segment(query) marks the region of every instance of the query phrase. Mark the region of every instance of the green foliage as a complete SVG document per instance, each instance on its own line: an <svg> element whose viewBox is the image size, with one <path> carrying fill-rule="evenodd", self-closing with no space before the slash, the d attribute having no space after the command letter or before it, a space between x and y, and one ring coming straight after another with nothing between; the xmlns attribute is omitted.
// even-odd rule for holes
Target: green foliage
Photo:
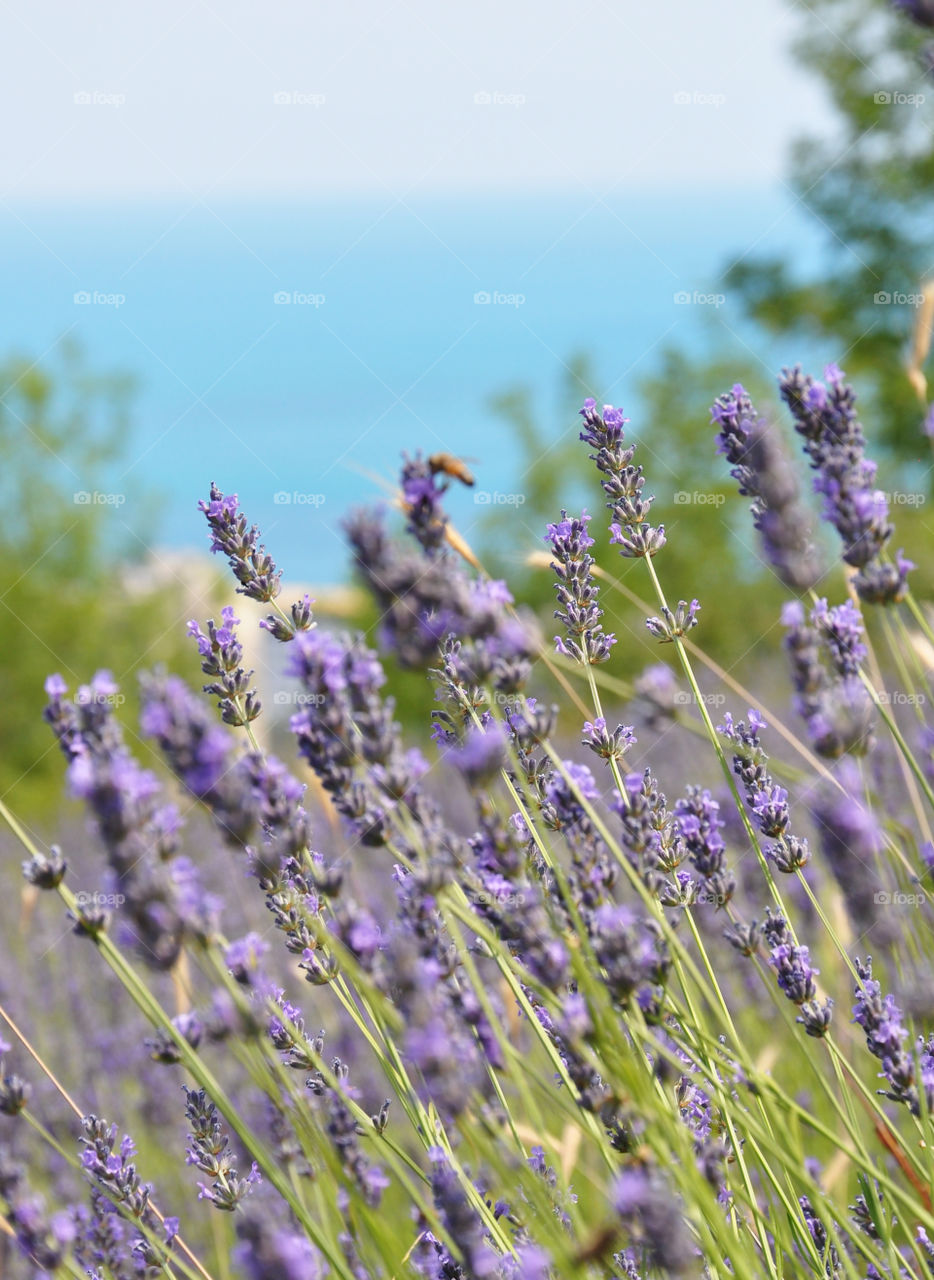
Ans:
<svg viewBox="0 0 934 1280"><path fill-rule="evenodd" d="M139 497L124 492L125 504L76 502L75 495L126 487L112 478L127 435L130 385L126 379L89 374L77 350L63 347L54 365L13 357L0 366L0 492L5 517L0 525L0 684L6 692L0 727L0 795L16 786L17 807L26 817L39 815L60 790L60 762L41 714L44 703L43 683L48 673L59 670L73 688L92 675L104 651L131 703L135 695L135 670L161 660L171 663L180 648L178 620L162 592L125 593L120 572L121 555L137 545L130 530L143 522Z"/></svg>
<svg viewBox="0 0 934 1280"><path fill-rule="evenodd" d="M825 252L820 274L805 279L792 262L747 258L728 272L726 286L742 299L750 315L772 333L788 339L793 350L808 350L813 340L830 340L837 358L866 400L864 414L873 422L873 437L907 463L917 458L923 446L919 429L924 410L905 373L905 358L918 314L916 304L880 301L880 296L917 296L934 260L934 225L929 212L934 179L934 91L919 59L925 39L921 30L880 0L813 0L803 11L804 29L796 47L797 58L822 81L836 111L838 127L832 136L802 138L794 148L789 178L802 205L825 228ZM897 99L921 95L920 105Z"/></svg>

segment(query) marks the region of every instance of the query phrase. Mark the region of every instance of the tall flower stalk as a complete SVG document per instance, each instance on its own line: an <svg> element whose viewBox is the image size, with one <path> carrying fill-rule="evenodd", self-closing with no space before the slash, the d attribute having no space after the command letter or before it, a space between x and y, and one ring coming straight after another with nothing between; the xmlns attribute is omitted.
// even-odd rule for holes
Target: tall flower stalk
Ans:
<svg viewBox="0 0 934 1280"><path fill-rule="evenodd" d="M357 563L383 615L374 637L316 627L307 596L282 608L282 575L234 497L213 488L200 509L240 593L270 609L260 626L284 663L277 696L260 705L233 607L190 627L206 683L200 700L177 675L145 678L141 730L164 756L170 781L136 760L106 671L71 696L60 676L49 680L47 718L101 853L69 837L45 848L0 798L0 813L23 846L29 916L61 925L75 982L84 962L104 963L118 984L120 1052L106 1121L74 1100L94 1073L80 1070L68 1094L25 1033L0 1046L0 1226L21 1252L23 1274L320 1280L391 1276L539 1280L679 1276L929 1276L934 1150L934 1004L907 976L930 960L929 863L901 792L880 795L904 737L891 711L863 693L870 638L854 602L790 601L783 614L795 705L807 733L791 769L775 750L759 706L714 725L693 666L711 599L668 603L663 589L665 538L619 409L585 402L582 428L608 508L605 542L628 561L642 560L658 604L646 632L675 651L692 697L645 734L605 714L600 693L624 646L621 626L607 632L594 521L564 511L547 529L559 627L552 651L506 589L469 557L443 506L450 464L416 454L401 470L402 542L382 517L357 512L348 525ZM851 392L833 370L825 385L787 374L787 397L862 599L900 604L907 568L886 558L890 524L877 499ZM816 568L784 457L739 385L714 407L720 445L752 507L767 559L792 590L810 586ZM381 651L430 677L435 703L419 748L409 742ZM539 662L590 691L593 712L576 697L573 723L539 694ZM165 1082L157 1143L133 1108L143 1064ZM42 1021L29 968L16 995ZM90 1046L96 1018L76 1002L74 1020ZM292 744L293 763L261 747L266 738ZM71 1107L65 1121L49 1104L44 1081Z"/></svg>

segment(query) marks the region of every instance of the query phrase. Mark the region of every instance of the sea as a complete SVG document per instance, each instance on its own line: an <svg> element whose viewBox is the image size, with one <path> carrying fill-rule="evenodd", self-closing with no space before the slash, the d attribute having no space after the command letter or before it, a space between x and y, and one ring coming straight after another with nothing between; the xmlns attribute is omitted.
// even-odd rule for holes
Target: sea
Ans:
<svg viewBox="0 0 934 1280"><path fill-rule="evenodd" d="M404 451L468 456L476 485L451 489L452 516L464 527L474 527L489 506L521 502L523 461L517 441L493 401L522 389L548 446L577 427L560 405L573 360L587 356L598 398L624 406L639 437L639 381L658 367L665 348L736 352L738 369L794 363L803 353L785 350L753 329L721 281L725 267L741 258L778 254L809 271L821 253L820 230L786 188L672 188L599 199L589 192L563 191L330 196L317 199L237 198L0 205L0 241L4 302L0 315L0 357L20 357L53 373L76 348L88 373L130 375L134 387L120 459L103 472L85 473L69 455L46 459L79 507L101 507L131 550L204 548L204 527L196 506L213 481L239 498L290 577L312 583L339 583L348 567L340 520L347 508L386 497Z"/></svg>

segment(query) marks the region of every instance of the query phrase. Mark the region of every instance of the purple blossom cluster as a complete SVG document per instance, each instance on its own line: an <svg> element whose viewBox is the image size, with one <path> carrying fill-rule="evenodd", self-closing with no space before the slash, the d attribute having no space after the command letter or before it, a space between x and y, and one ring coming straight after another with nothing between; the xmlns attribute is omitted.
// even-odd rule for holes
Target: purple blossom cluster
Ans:
<svg viewBox="0 0 934 1280"><path fill-rule="evenodd" d="M920 1113L923 1098L925 1111L929 1113L934 1107L934 1035L926 1041L919 1039L917 1056L904 1049L909 1036L902 1012L891 993L883 996L881 984L873 976L871 957L864 962L856 960L856 969L859 981L855 989L856 1001L853 1008L853 1019L865 1032L867 1048L882 1066L881 1077L886 1081L886 1088L880 1091L890 1100L905 1104L915 1115Z"/></svg>
<svg viewBox="0 0 934 1280"><path fill-rule="evenodd" d="M165 798L162 787L152 771L142 768L126 747L114 710L118 689L109 672L101 671L70 700L63 678L54 675L45 683L49 701L44 713L68 762L68 780L72 793L86 803L108 854L109 876L103 890L78 900L75 911L76 928L93 934L106 928L117 905L121 927L146 961L159 969L175 965L187 931L199 933L210 927L211 905L200 890L196 870L188 859L177 859L181 818L177 807ZM59 855L52 860L33 861L25 874L33 882L52 889L64 873Z"/></svg>
<svg viewBox="0 0 934 1280"><path fill-rule="evenodd" d="M766 918L762 925L762 935L769 949L769 962L775 971L779 987L783 993L800 1011L799 1021L809 1036L822 1039L828 1032L832 1021L833 998L818 999L815 979L819 973L812 963L808 947L797 943L786 919L779 913L774 913L767 907Z"/></svg>
<svg viewBox="0 0 934 1280"><path fill-rule="evenodd" d="M222 625L217 628L212 618L207 624L208 630L206 635L195 620L188 622L188 634L195 639L202 662L202 671L213 680L203 687L205 691L218 697L218 707L224 722L235 727L244 726L257 718L261 709L255 690L248 687L253 671L248 672L243 669L243 650L237 636L236 628L241 620L236 618L232 607L225 607L222 612Z"/></svg>
<svg viewBox="0 0 934 1280"><path fill-rule="evenodd" d="M823 497L823 517L834 526L842 541L844 562L857 570L853 583L861 599L867 602L889 604L903 599L907 591L907 575L914 566L899 550L893 563L885 558L886 548L894 533L884 492L875 487L876 464L866 457L864 432L856 414L855 394L837 365L831 363L824 371L824 383L802 373L800 367L783 371L779 386L782 398L791 410L797 432L803 437L805 450L815 474L814 490Z"/></svg>
<svg viewBox="0 0 934 1280"><path fill-rule="evenodd" d="M593 398L588 398L579 412L585 424L579 438L594 450L590 455L601 475L601 485L608 500L606 505L611 514L610 530L612 543L619 546L621 556L632 558L654 556L665 544L664 526L653 527L648 520L654 498L643 495L644 479L642 465L632 466L635 446L623 446L623 428L628 421L620 409L607 404L600 413Z"/></svg>
<svg viewBox="0 0 934 1280"><path fill-rule="evenodd" d="M586 532L590 518L585 511L579 518L569 517L563 510L560 523L549 524L546 539L552 546L552 567L556 577L555 587L559 606L554 615L565 626L565 636L554 638L557 651L580 662L592 664L607 662L616 636L605 634L601 624L602 611L597 602L599 591L592 574L593 559L587 551L595 542Z"/></svg>
<svg viewBox="0 0 934 1280"><path fill-rule="evenodd" d="M466 573L463 560L441 537L435 538L426 531L447 528L440 506L443 492L427 465L407 463L402 475L403 503L409 513L408 531L413 539L403 544L390 536L383 512L363 509L349 516L344 525L353 552L356 569L375 601L380 615L379 641L404 667L429 667L437 657L439 645L450 635L456 636L462 645L461 661L481 682L489 679L503 693L512 693L523 686L537 642L537 629L530 618L512 609L513 597L503 581L482 576L474 577Z"/></svg>
<svg viewBox="0 0 934 1280"><path fill-rule="evenodd" d="M765 558L784 584L798 590L813 587L821 577L822 568L805 512L800 501L796 474L783 449L775 428L760 416L742 385L737 383L731 390L718 398L711 410L712 422L718 427L717 448L733 466L731 475L737 480L740 494L752 497L751 509L754 524L760 535Z"/></svg>
<svg viewBox="0 0 934 1280"><path fill-rule="evenodd" d="M177 676L158 671L142 678L141 731L165 765L136 760L117 714L117 685L104 671L70 697L64 679L50 677L46 716L104 854L93 894L83 893L74 868L89 865L69 834L47 847L26 833L24 912L59 898L83 940L66 943L108 966L130 1001L112 1029L114 1125L81 1108L24 1037L40 1075L33 1077L0 1041L0 1226L24 1259L23 1277L247 1276L249 1280L375 1280L382 1276L505 1280L817 1273L899 1277L932 1251L915 1227L927 1211L917 1135L934 1109L934 1038L849 950L870 937L887 985L901 979L900 932L916 969L924 962L930 852L911 827L927 775L897 733L898 758L882 753L861 675L870 647L857 604L789 603L783 613L794 695L812 750L836 763L814 787L806 743L792 764L765 754L765 715L679 716L671 669L651 667L633 691L649 708L647 739L601 706L603 671L623 647L607 631L587 512L547 524L561 632L557 665L504 584L484 574L444 510L447 462L406 457L399 482L400 540L382 516L358 512L347 525L358 568L382 615L375 637L317 627L308 597L280 609L281 575L233 497L213 488L200 509L243 594L272 608L260 626L275 638L300 695L289 724L271 724L254 691L233 607L191 631L218 715ZM851 392L832 369L824 386L790 373L783 385L862 599L899 603L906 570L883 559L892 531L876 495ZM819 567L788 462L739 384L713 406L720 440L778 577L795 591L814 585ZM610 539L658 595L650 635L675 644L697 624L698 599L669 609L652 560L665 544L618 409L585 402L582 431L607 501ZM423 675L435 703L413 748L392 694L386 655ZM804 1144L826 1145L838 1118L860 1186L839 1208ZM160 1151L121 1135L128 1093L145 1095ZM857 977L853 1015L866 1049L832 1018L850 963ZM895 760L910 777L887 821L873 795ZM186 1162L200 1178L169 1182L186 1224L161 1212L163 1171ZM547 667L573 691L574 713L540 695ZM37 1179L28 1179L17 1149L46 1141L50 1156ZM830 1099L829 1120L798 1092L797 1071ZM879 914L908 885L917 917ZM882 1104L860 1086L873 1057L880 1066ZM836 1101L843 1080L858 1083L860 1107ZM694 691L693 645L675 645ZM77 1069L67 1084L79 1097L89 1082ZM96 1020L80 1009L74 1023L87 1035ZM266 749L292 746L294 765ZM763 1071L763 1045L781 1060ZM10 994L0 971L0 1016Z"/></svg>
<svg viewBox="0 0 934 1280"><path fill-rule="evenodd" d="M847 753L863 755L871 748L874 717L872 701L859 676L861 662L866 653L863 637L863 622L858 609L849 601L830 609L822 598L813 607L808 616L799 601L787 602L782 611L782 624L786 628L785 647L790 659L795 709L805 722L810 743L819 756L837 758Z"/></svg>
<svg viewBox="0 0 934 1280"><path fill-rule="evenodd" d="M761 745L760 733L768 726L756 709L750 709L746 720L734 723L731 713L726 713L718 731L731 742L733 749L733 771L741 782L751 818L759 833L771 842L762 849L765 855L782 873L793 873L804 867L811 860L807 839L796 836L789 829L791 820L788 791L776 784L766 767L768 757Z"/></svg>

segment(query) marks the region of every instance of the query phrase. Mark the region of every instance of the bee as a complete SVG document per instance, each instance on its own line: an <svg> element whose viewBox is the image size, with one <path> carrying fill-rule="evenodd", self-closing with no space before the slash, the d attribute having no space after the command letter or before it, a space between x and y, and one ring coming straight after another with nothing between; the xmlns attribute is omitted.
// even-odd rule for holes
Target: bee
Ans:
<svg viewBox="0 0 934 1280"><path fill-rule="evenodd" d="M428 456L428 465L433 475L441 474L460 481L464 485L470 487L474 485L475 481L474 476L463 460L447 452L439 452Z"/></svg>

